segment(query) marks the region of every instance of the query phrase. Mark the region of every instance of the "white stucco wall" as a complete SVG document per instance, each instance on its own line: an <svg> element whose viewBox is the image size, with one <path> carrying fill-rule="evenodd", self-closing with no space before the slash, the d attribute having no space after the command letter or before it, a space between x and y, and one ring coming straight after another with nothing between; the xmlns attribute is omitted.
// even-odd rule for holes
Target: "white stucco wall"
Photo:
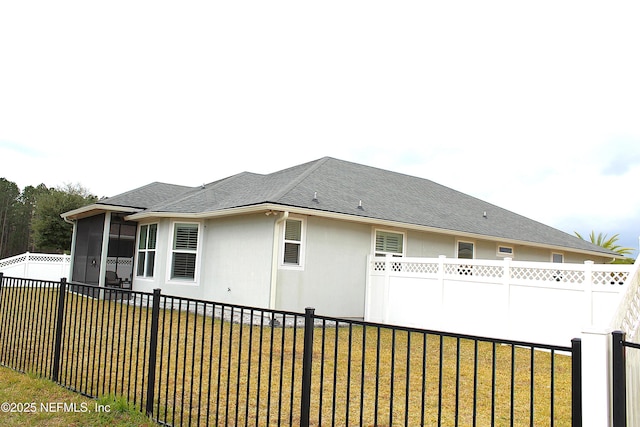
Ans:
<svg viewBox="0 0 640 427"><path fill-rule="evenodd" d="M500 242L441 234L415 231L407 231L407 251L406 256L413 257L425 257L430 258L442 255L451 258L456 257L457 244L458 240L473 242L475 247L475 259L498 260L505 258L497 254L498 245L510 246L515 250L511 258L516 261L545 262L550 262L552 252L559 252L563 254L565 263L582 263L590 259L596 263L607 263L612 259L605 257L588 256L567 251L554 251L544 248L522 245L515 245L504 242Z"/></svg>
<svg viewBox="0 0 640 427"><path fill-rule="evenodd" d="M197 221L166 219L159 220L154 278L134 277L134 289L151 292L155 288L160 288L164 294L265 308L269 308L272 278L276 277L275 308L300 312L306 307L314 307L319 315L360 318L364 316L366 273L366 259L373 249L373 237L377 227L370 225L312 216L302 217L305 221L304 268L290 269L279 265L282 224L277 233L277 250L276 275L272 275L273 259L273 241L276 216L260 214L215 218ZM168 280L173 228L175 222L196 222L200 225L197 280L193 283ZM381 227L385 230L406 232L406 257L455 257L458 237L449 235ZM514 245L514 261L550 262L552 250L548 249ZM475 243L475 258L480 259L503 259L496 254L498 242L479 239L459 238ZM581 263L588 259L600 264L609 260L564 252L565 262Z"/></svg>
<svg viewBox="0 0 640 427"><path fill-rule="evenodd" d="M272 262L274 217L267 217L263 214L257 214L206 220L203 236L207 246L202 258L202 277L201 284L204 288L203 293L205 299L235 304L268 308L269 304L271 269Z"/></svg>
<svg viewBox="0 0 640 427"><path fill-rule="evenodd" d="M303 311L305 307L314 307L319 315L350 317L364 317L364 300L366 276L366 258L371 249L371 226L315 217L307 217L305 255L305 265L303 270L279 268L278 275L276 303L277 308L286 310Z"/></svg>
<svg viewBox="0 0 640 427"><path fill-rule="evenodd" d="M134 277L134 289L151 292L155 288L160 288L164 294L236 304L248 305L266 308L269 303L269 286L270 282L273 227L274 219L263 214L250 215L195 221L200 224L197 275L195 282L169 280L170 249L174 223L179 222L194 222L186 220L163 219L158 222L158 232L154 278Z"/></svg>

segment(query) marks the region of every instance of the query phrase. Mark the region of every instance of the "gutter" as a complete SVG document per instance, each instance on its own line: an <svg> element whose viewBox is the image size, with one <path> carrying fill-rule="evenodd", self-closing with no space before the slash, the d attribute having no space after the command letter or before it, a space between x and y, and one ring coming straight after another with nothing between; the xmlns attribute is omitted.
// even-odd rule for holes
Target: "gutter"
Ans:
<svg viewBox="0 0 640 427"><path fill-rule="evenodd" d="M273 310L275 308L277 292L278 265L279 245L279 229L281 224L289 218L289 211L284 211L281 217L276 220L274 224L273 244L272 253L272 261L271 278L270 287L269 308ZM270 216L271 212L270 211L265 214Z"/></svg>

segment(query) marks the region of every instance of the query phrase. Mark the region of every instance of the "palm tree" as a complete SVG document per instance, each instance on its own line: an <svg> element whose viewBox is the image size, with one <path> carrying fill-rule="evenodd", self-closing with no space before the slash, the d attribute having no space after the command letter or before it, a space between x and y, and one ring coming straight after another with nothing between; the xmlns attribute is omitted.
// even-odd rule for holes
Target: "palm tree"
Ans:
<svg viewBox="0 0 640 427"><path fill-rule="evenodd" d="M617 253L622 256L626 256L631 254L634 250L634 248L624 247L617 245L616 243L619 239L619 234L616 234L610 237L607 236L607 234L600 233L596 236L594 231L592 231L589 236L589 241L599 246ZM574 232L577 237L583 240L587 240L578 232Z"/></svg>

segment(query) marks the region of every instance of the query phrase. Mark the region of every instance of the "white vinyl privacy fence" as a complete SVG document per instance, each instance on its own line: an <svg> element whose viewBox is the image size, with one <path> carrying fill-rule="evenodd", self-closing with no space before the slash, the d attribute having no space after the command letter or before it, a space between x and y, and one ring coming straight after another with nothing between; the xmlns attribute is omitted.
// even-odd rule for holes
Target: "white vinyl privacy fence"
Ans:
<svg viewBox="0 0 640 427"><path fill-rule="evenodd" d="M71 256L67 255L36 253L32 253L26 252L26 253L12 257L0 260L0 271L6 276L53 281L58 281L63 277L69 277Z"/></svg>
<svg viewBox="0 0 640 427"><path fill-rule="evenodd" d="M625 340L636 345L640 343L640 257L636 262L635 270L629 280L627 288L611 324L611 329L623 332ZM626 418L626 425L630 427L640 427L640 406L638 402L640 398L640 348L628 346L622 349L623 355L623 379L616 378L614 373L614 383L618 381L624 382L625 393L621 396L626 406L622 411L622 418ZM614 394L614 409L617 398Z"/></svg>
<svg viewBox="0 0 640 427"><path fill-rule="evenodd" d="M566 345L588 328L609 325L626 287L626 281L633 267L629 265L598 264L588 261L583 264L566 264L519 262L507 258L503 261L433 258L400 258L390 257L369 257L364 320L459 333L559 345Z"/></svg>

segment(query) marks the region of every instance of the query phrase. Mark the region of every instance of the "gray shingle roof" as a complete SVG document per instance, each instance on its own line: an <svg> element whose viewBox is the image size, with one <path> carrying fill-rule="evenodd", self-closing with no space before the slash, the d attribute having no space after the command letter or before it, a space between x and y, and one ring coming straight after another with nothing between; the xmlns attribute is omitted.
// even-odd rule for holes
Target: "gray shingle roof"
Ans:
<svg viewBox="0 0 640 427"><path fill-rule="evenodd" d="M193 191L193 187L182 186L164 183L154 182L139 188L112 197L101 199L97 204L145 209L151 206L162 203Z"/></svg>
<svg viewBox="0 0 640 427"><path fill-rule="evenodd" d="M199 187L185 187L156 183L105 200L100 203L146 208L145 212L195 214L269 203L292 207L297 207L441 229L445 232L469 233L497 238L570 248L611 255L611 252L569 234L429 180L327 157L266 175L245 172Z"/></svg>

